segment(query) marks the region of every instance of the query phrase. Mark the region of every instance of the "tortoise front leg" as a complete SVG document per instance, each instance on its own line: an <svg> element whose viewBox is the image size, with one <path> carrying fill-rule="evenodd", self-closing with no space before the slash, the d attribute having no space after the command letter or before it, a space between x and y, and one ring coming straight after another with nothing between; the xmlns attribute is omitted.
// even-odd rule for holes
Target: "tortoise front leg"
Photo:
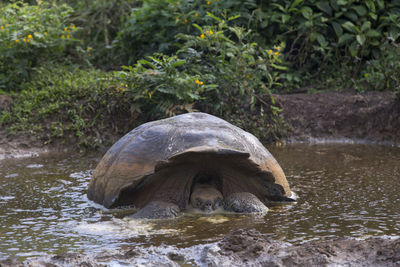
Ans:
<svg viewBox="0 0 400 267"><path fill-rule="evenodd" d="M239 192L237 193L233 193L226 198L225 201L225 208L227 211L231 211L239 213L259 213L263 214L267 213L268 209L256 196L251 193L247 192Z"/></svg>
<svg viewBox="0 0 400 267"><path fill-rule="evenodd" d="M179 213L180 209L177 205L169 202L159 201L153 201L151 202L150 202L144 207L131 216L131 218L140 219L162 219L173 218L177 217L178 213Z"/></svg>

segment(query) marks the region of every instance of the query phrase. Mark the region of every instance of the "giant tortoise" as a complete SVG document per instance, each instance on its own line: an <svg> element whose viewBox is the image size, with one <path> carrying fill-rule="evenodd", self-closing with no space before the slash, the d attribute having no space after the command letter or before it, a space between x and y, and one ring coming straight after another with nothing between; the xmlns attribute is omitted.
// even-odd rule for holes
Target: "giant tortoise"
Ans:
<svg viewBox="0 0 400 267"><path fill-rule="evenodd" d="M94 171L88 190L88 198L109 208L127 205L133 205L140 210L132 216L139 218L158 218L175 217L179 211L191 206L207 212L224 206L228 210L238 212L265 212L268 208L263 204L267 201L290 201L291 192L284 173L275 159L255 136L217 117L204 113L195 112L146 123L134 129L119 140L108 150Z"/></svg>

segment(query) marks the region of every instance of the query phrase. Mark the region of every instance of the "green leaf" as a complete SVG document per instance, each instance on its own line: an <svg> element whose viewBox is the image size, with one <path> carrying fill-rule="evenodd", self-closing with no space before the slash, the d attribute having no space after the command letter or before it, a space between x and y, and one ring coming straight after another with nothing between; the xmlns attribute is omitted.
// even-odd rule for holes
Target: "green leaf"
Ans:
<svg viewBox="0 0 400 267"><path fill-rule="evenodd" d="M293 2L290 7L292 9L296 8L298 5L304 2L304 0L297 0L293 1Z"/></svg>
<svg viewBox="0 0 400 267"><path fill-rule="evenodd" d="M378 19L377 18L377 15L375 13L369 12L368 15L374 20Z"/></svg>
<svg viewBox="0 0 400 267"><path fill-rule="evenodd" d="M338 5L336 0L330 0L330 6L336 11L340 10L339 9L339 5Z"/></svg>
<svg viewBox="0 0 400 267"><path fill-rule="evenodd" d="M375 3L374 5L374 0L365 0L365 3L369 10L375 13L376 12Z"/></svg>
<svg viewBox="0 0 400 267"><path fill-rule="evenodd" d="M375 2L377 2L380 9L383 9L385 6L385 1L383 0L378 0Z"/></svg>
<svg viewBox="0 0 400 267"><path fill-rule="evenodd" d="M337 36L338 37L339 37L343 34L343 30L340 24L336 22L331 22L331 24Z"/></svg>
<svg viewBox="0 0 400 267"><path fill-rule="evenodd" d="M356 57L358 53L358 47L356 42L354 42L349 46L349 50L352 57Z"/></svg>
<svg viewBox="0 0 400 267"><path fill-rule="evenodd" d="M291 16L287 14L283 14L282 17L282 24L286 24L286 22L290 20Z"/></svg>
<svg viewBox="0 0 400 267"><path fill-rule="evenodd" d="M342 24L342 27L349 31L353 33L358 33L359 31L358 27L353 24L352 22L348 21L346 21L346 22Z"/></svg>
<svg viewBox="0 0 400 267"><path fill-rule="evenodd" d="M313 13L311 8L307 6L305 6L301 8L301 12L304 18L309 19L312 17L312 13Z"/></svg>
<svg viewBox="0 0 400 267"><path fill-rule="evenodd" d="M202 29L201 26L200 26L197 24L192 24L194 27L198 29L201 33L202 34L204 34Z"/></svg>
<svg viewBox="0 0 400 267"><path fill-rule="evenodd" d="M172 66L173 67L179 67L185 64L187 62L184 60L180 60L178 61L173 63Z"/></svg>
<svg viewBox="0 0 400 267"><path fill-rule="evenodd" d="M232 16L227 19L227 21L231 21L240 17L241 17L240 13L239 15Z"/></svg>
<svg viewBox="0 0 400 267"><path fill-rule="evenodd" d="M348 12L344 13L344 15L345 16L354 22L357 22L358 21L358 17L356 13L352 12Z"/></svg>
<svg viewBox="0 0 400 267"><path fill-rule="evenodd" d="M214 84L209 84L202 87L206 89L206 91L212 91L217 89L218 87L218 85Z"/></svg>
<svg viewBox="0 0 400 267"><path fill-rule="evenodd" d="M199 95L188 92L187 95L191 97L191 99L196 100L200 99L200 96Z"/></svg>
<svg viewBox="0 0 400 267"><path fill-rule="evenodd" d="M370 29L371 27L371 22L369 21L365 21L361 27L361 32L364 32Z"/></svg>
<svg viewBox="0 0 400 267"><path fill-rule="evenodd" d="M371 29L366 32L366 36L371 38L380 37L381 35L378 31Z"/></svg>
<svg viewBox="0 0 400 267"><path fill-rule="evenodd" d="M323 35L318 33L316 37L318 42L321 46L322 47L326 47L327 45L327 43Z"/></svg>
<svg viewBox="0 0 400 267"><path fill-rule="evenodd" d="M211 13L210 12L206 12L207 15L217 21L220 22L223 20L217 17Z"/></svg>
<svg viewBox="0 0 400 267"><path fill-rule="evenodd" d="M329 4L330 3L323 1L325 2L317 2L316 5L320 10L324 12L330 16L332 16L332 10Z"/></svg>
<svg viewBox="0 0 400 267"><path fill-rule="evenodd" d="M366 40L366 37L363 35L357 35L356 38L357 42L361 45L365 45L364 44Z"/></svg>
<svg viewBox="0 0 400 267"><path fill-rule="evenodd" d="M284 66L273 64L275 63L271 63L271 66L275 68L276 69L283 70L287 70L288 68Z"/></svg>
<svg viewBox="0 0 400 267"><path fill-rule="evenodd" d="M156 66L150 62L146 60L142 59L143 60L138 60L138 63L144 65L146 65L154 69L156 69Z"/></svg>
<svg viewBox="0 0 400 267"><path fill-rule="evenodd" d="M348 42L349 40L353 40L354 39L354 35L347 33L343 34L343 35L339 37L338 43L341 44Z"/></svg>
<svg viewBox="0 0 400 267"><path fill-rule="evenodd" d="M367 9L363 6L360 5L356 6L352 6L352 9L356 11L358 15L362 17L366 15L367 13Z"/></svg>
<svg viewBox="0 0 400 267"><path fill-rule="evenodd" d="M273 3L270 5L278 8L278 9L285 13L286 13L286 9L281 5L274 3Z"/></svg>

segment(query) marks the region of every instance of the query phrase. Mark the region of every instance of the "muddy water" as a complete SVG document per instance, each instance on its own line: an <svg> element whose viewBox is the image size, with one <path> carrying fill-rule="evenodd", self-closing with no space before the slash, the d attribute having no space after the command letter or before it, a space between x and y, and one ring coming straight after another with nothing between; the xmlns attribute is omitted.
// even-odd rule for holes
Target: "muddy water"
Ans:
<svg viewBox="0 0 400 267"><path fill-rule="evenodd" d="M331 239L337 237L399 236L400 229L400 148L366 145L317 145L311 146L299 144L270 149L285 171L292 189L299 196L297 204L272 206L266 216L260 217L226 214L214 214L206 216L193 213L186 213L178 219L146 223L127 219L124 215L130 210L106 210L86 199L86 191L90 176L101 155L48 155L37 158L6 160L0 161L0 259L15 257L22 259L40 255L71 252L76 253L86 253L99 252L105 249L113 249L168 245L186 247L218 241L222 235L239 228L253 228L276 239L297 243L319 239Z"/></svg>

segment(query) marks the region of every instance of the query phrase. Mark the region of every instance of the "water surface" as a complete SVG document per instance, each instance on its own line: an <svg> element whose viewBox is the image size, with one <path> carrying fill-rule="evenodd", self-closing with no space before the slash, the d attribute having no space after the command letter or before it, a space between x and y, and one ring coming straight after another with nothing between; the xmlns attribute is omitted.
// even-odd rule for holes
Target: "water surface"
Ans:
<svg viewBox="0 0 400 267"><path fill-rule="evenodd" d="M168 245L179 247L186 247L218 241L225 234L237 228L253 228L273 238L294 243L343 237L398 236L400 232L400 148L372 145L317 145L294 144L285 146L269 148L284 170L292 190L299 196L297 204L271 206L267 215L263 217L229 214L220 214L206 215L187 213L177 219L147 223L124 218L126 211L105 209L87 199L86 190L93 170L100 159L101 154L83 155L47 155L36 158L22 159L7 159L0 162L0 259L11 257L24 258L41 255L70 252L86 253L103 250L107 248L129 248L137 246Z"/></svg>

